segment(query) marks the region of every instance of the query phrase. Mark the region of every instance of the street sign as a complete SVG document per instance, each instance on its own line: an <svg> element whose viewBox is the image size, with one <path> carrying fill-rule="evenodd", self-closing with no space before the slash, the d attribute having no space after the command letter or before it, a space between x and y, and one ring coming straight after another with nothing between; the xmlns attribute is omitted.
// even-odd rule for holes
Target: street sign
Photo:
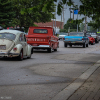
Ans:
<svg viewBox="0 0 100 100"><path fill-rule="evenodd" d="M74 10L74 14L78 14L78 10Z"/></svg>

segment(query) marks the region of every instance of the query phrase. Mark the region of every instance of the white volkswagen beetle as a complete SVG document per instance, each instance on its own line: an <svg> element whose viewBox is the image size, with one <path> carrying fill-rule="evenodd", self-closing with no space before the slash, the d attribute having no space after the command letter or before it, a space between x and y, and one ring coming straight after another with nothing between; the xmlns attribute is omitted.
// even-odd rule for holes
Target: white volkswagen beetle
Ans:
<svg viewBox="0 0 100 100"><path fill-rule="evenodd" d="M7 30L0 30L0 57L16 57L20 60L23 60L23 58L31 58L31 56L33 53L33 49L31 45L27 44L26 38L24 33L20 31L16 30L9 30L5 29Z"/></svg>

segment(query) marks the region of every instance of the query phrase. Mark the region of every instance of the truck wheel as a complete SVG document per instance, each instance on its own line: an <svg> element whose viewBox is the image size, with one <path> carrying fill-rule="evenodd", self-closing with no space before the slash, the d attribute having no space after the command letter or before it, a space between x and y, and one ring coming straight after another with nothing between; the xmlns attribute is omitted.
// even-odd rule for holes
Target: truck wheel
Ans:
<svg viewBox="0 0 100 100"><path fill-rule="evenodd" d="M85 42L83 45L83 48L87 47L86 46Z"/></svg>
<svg viewBox="0 0 100 100"><path fill-rule="evenodd" d="M86 47L88 47L88 44L86 44Z"/></svg>
<svg viewBox="0 0 100 100"><path fill-rule="evenodd" d="M72 44L70 44L70 47L72 47Z"/></svg>
<svg viewBox="0 0 100 100"><path fill-rule="evenodd" d="M67 47L67 43L64 42L64 47Z"/></svg>
<svg viewBox="0 0 100 100"><path fill-rule="evenodd" d="M57 51L57 49L54 49L54 51Z"/></svg>
<svg viewBox="0 0 100 100"><path fill-rule="evenodd" d="M52 52L52 49L50 48L46 50L50 53Z"/></svg>
<svg viewBox="0 0 100 100"><path fill-rule="evenodd" d="M19 57L18 55L18 60L22 61L23 59L23 50L21 50Z"/></svg>

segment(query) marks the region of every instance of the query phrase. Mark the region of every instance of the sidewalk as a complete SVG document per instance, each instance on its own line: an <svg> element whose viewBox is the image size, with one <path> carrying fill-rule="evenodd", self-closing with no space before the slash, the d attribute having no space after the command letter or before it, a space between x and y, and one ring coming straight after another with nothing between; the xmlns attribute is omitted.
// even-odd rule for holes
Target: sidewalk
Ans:
<svg viewBox="0 0 100 100"><path fill-rule="evenodd" d="M100 100L100 59L97 63L92 66L77 79L67 87L55 96L52 100Z"/></svg>
<svg viewBox="0 0 100 100"><path fill-rule="evenodd" d="M87 80L73 95L68 99L66 100L100 100L100 66Z"/></svg>

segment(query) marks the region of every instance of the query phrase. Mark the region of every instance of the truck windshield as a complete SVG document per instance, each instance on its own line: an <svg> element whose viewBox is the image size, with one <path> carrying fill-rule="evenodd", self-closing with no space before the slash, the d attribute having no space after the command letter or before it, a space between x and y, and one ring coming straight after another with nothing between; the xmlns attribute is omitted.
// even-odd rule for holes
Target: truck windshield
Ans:
<svg viewBox="0 0 100 100"><path fill-rule="evenodd" d="M84 33L69 33L69 36L84 36Z"/></svg>
<svg viewBox="0 0 100 100"><path fill-rule="evenodd" d="M34 28L33 33L47 33L49 32L45 29L35 29Z"/></svg>
<svg viewBox="0 0 100 100"><path fill-rule="evenodd" d="M17 35L15 35L11 33L0 33L0 39L5 39L14 40L16 36Z"/></svg>

